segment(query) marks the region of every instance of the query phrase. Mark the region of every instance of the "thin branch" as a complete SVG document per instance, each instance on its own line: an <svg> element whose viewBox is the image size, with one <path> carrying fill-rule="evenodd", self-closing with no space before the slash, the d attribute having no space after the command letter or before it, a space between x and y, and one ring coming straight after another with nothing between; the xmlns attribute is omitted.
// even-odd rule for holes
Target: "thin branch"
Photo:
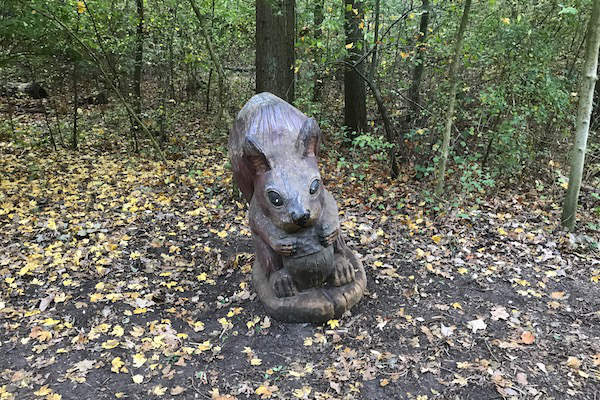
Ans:
<svg viewBox="0 0 600 400"><path fill-rule="evenodd" d="M34 7L30 6L31 9L55 23L66 32L81 45L96 64L102 75L110 85L111 88L118 97L122 104L126 109L129 114L142 129L144 132L150 139L154 147L164 164L168 166L168 162L153 135L142 122L125 99L121 92L109 78L108 74L103 67L99 58L93 50L74 33L73 33L71 29L53 15L45 12Z"/></svg>

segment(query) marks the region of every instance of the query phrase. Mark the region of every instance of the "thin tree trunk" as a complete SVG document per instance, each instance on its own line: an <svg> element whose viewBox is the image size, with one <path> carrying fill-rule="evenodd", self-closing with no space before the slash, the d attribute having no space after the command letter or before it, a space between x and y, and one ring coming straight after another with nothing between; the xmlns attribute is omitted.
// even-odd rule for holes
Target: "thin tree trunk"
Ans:
<svg viewBox="0 0 600 400"><path fill-rule="evenodd" d="M379 37L378 39L380 20L380 0L376 0L375 3L375 11L374 9L375 16L374 39L374 49L372 54L372 58L370 66L369 77L370 80L374 80L377 63L377 55L378 43Z"/></svg>
<svg viewBox="0 0 600 400"><path fill-rule="evenodd" d="M594 90L597 78L598 58L600 43L600 0L593 0L592 13L589 23L588 34L586 41L585 61L581 84L580 95L576 125L575 139L571 155L571 167L567 192L564 202L561 220L562 225L573 231L575 226L577 205L581 184L585 158L594 94Z"/></svg>
<svg viewBox="0 0 600 400"><path fill-rule="evenodd" d="M216 54L211 40L204 27L204 18L201 13L194 0L189 0L200 26L200 30L205 40L213 66L217 74L217 81L219 93L218 95L219 103L218 124L223 123L224 126L230 126L232 120L229 114L227 99L229 95L229 91L227 86L225 73L223 67Z"/></svg>
<svg viewBox="0 0 600 400"><path fill-rule="evenodd" d="M368 85L372 92L378 107L381 116L384 123L384 129L386 141L391 144L396 144L396 136L391 119L390 118L382 96L377 86L374 81L369 79L360 71L357 65L345 63L345 65L350 67L355 71L362 81ZM396 148L392 147L389 151L390 174L392 178L396 178L399 173L396 157Z"/></svg>
<svg viewBox="0 0 600 400"><path fill-rule="evenodd" d="M209 74L206 91L206 113L208 114L210 111L210 93L212 77L213 73L213 69L211 68L209 72Z"/></svg>
<svg viewBox="0 0 600 400"><path fill-rule="evenodd" d="M322 63L322 50L319 46L318 43L322 36L322 24L324 20L324 0L315 0L314 4L313 15L315 28L314 33L314 37L316 45L315 52L313 83L313 101L317 102L321 100L322 92L322 85L323 85L320 67Z"/></svg>
<svg viewBox="0 0 600 400"><path fill-rule="evenodd" d="M295 78L294 73L295 56L294 51L295 29L295 0L256 0L256 92L268 91L291 103L295 97L294 82Z"/></svg>
<svg viewBox="0 0 600 400"><path fill-rule="evenodd" d="M169 40L169 87L171 99L175 99L174 74L174 65L173 46L175 27L171 25L171 32ZM177 4L174 9L170 9L173 17L173 25L176 25L177 21Z"/></svg>
<svg viewBox="0 0 600 400"><path fill-rule="evenodd" d="M344 123L350 134L357 133L365 131L367 126L366 117L366 92L365 83L360 75L364 75L365 65L364 60L356 65L356 68L346 68L344 72L344 92L345 96ZM362 0L345 0L345 17L346 47L348 51L346 62L354 65L357 60L361 59L364 50L363 45L364 38L363 34L362 23L364 19L364 14Z"/></svg>
<svg viewBox="0 0 600 400"><path fill-rule="evenodd" d="M141 121L142 101L141 87L142 75L143 53L143 40L144 42L143 34L144 12L143 0L136 0L138 22L137 31L135 56L134 77L133 81L134 87L134 111ZM137 154L139 150L137 138L137 133L140 129L134 121L132 121L132 132L134 143L134 150Z"/></svg>
<svg viewBox="0 0 600 400"><path fill-rule="evenodd" d="M426 49L425 44L427 38L429 18L429 0L422 0L422 12L417 42L415 47L416 49L415 65L413 73L413 80L409 90L410 106L413 115L420 113L420 88L424 67L424 61Z"/></svg>
<svg viewBox="0 0 600 400"><path fill-rule="evenodd" d="M469 13L471 5L471 0L466 0L458 32L455 41L455 45L453 57L449 71L449 79L451 90L450 89L449 103L447 112L441 152L441 156L437 173L437 183L435 191L437 195L441 194L444 188L445 174L449 150L452 122L455 107L457 86L458 84L457 71L465 32L468 21Z"/></svg>
<svg viewBox="0 0 600 400"><path fill-rule="evenodd" d="M78 121L78 89L77 85L78 81L78 66L77 59L73 58L72 86L73 96L73 119L72 138L71 143L73 150L76 150L78 146L78 129L77 125ZM77 17L77 23L76 27L75 34L78 34L79 28L80 19L80 15L78 12Z"/></svg>

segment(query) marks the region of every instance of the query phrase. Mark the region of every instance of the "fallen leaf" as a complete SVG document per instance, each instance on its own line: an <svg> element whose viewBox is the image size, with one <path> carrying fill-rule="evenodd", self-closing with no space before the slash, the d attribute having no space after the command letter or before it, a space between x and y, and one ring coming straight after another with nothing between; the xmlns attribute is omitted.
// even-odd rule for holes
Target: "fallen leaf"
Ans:
<svg viewBox="0 0 600 400"><path fill-rule="evenodd" d="M532 332L528 331L524 331L521 335L521 342L528 345L533 344L535 340L535 336Z"/></svg>
<svg viewBox="0 0 600 400"><path fill-rule="evenodd" d="M481 318L479 319L473 320L468 322L467 325L472 331L474 333L475 333L479 330L484 330L487 328L487 324Z"/></svg>
<svg viewBox="0 0 600 400"><path fill-rule="evenodd" d="M566 365L571 368L575 369L579 369L580 368L582 363L581 362L578 358L573 356L569 356L566 362Z"/></svg>

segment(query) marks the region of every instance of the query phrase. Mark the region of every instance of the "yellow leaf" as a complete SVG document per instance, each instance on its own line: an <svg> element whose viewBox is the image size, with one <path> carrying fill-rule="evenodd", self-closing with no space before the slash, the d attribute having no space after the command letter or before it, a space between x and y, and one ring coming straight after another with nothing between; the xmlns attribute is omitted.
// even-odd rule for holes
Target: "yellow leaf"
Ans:
<svg viewBox="0 0 600 400"><path fill-rule="evenodd" d="M49 326L47 327L53 326L59 323L60 321L61 320L57 320L50 318L47 318L41 322L45 325L43 326Z"/></svg>
<svg viewBox="0 0 600 400"><path fill-rule="evenodd" d="M510 19L506 17L502 18L501 19L502 23L506 24L504 25L509 25L510 23Z"/></svg>
<svg viewBox="0 0 600 400"><path fill-rule="evenodd" d="M437 244L439 244L442 238L442 236L438 234L439 235L435 235L430 238Z"/></svg>
<svg viewBox="0 0 600 400"><path fill-rule="evenodd" d="M156 385L152 390L152 394L156 395L157 396L162 396L166 393L167 389L167 388L160 386L162 385Z"/></svg>
<svg viewBox="0 0 600 400"><path fill-rule="evenodd" d="M144 378L144 376L139 374L135 375L133 375L132 378L133 382L137 384L141 384L143 382Z"/></svg>
<svg viewBox="0 0 600 400"><path fill-rule="evenodd" d="M57 226L55 220L53 219L49 219L47 223L47 227L52 230L57 230Z"/></svg>
<svg viewBox="0 0 600 400"><path fill-rule="evenodd" d="M90 302L95 303L93 302L98 302L98 301L103 299L104 295L100 293L94 293L90 295Z"/></svg>
<svg viewBox="0 0 600 400"><path fill-rule="evenodd" d="M258 358L253 358L250 360L250 364L254 366L258 366L262 364L262 360Z"/></svg>
<svg viewBox="0 0 600 400"><path fill-rule="evenodd" d="M501 235L507 236L505 235L509 234L501 227L497 228L498 233Z"/></svg>
<svg viewBox="0 0 600 400"><path fill-rule="evenodd" d="M138 353L133 355L133 366L134 368L138 368L142 366L147 360L144 355L145 354Z"/></svg>
<svg viewBox="0 0 600 400"><path fill-rule="evenodd" d="M279 389L275 386L268 386L264 384L260 386L255 390L255 394L260 395L262 399L267 399L271 397L273 393Z"/></svg>
<svg viewBox="0 0 600 400"><path fill-rule="evenodd" d="M228 233L224 230L222 231L221 231L216 235L219 236L220 238L224 238L228 236Z"/></svg>
<svg viewBox="0 0 600 400"><path fill-rule="evenodd" d="M424 257L425 256L425 252L422 249L418 248L417 248L415 252L416 252L416 258L419 259Z"/></svg>
<svg viewBox="0 0 600 400"><path fill-rule="evenodd" d="M455 309L461 309L462 311L462 307L460 303L456 302L454 303L452 303L452 307Z"/></svg>
<svg viewBox="0 0 600 400"><path fill-rule="evenodd" d="M388 385L389 384L389 380L386 378L380 380L380 386L384 387Z"/></svg>
<svg viewBox="0 0 600 400"><path fill-rule="evenodd" d="M205 326L203 322L199 321L198 321L193 324L193 328L195 332L202 331L205 329Z"/></svg>
<svg viewBox="0 0 600 400"><path fill-rule="evenodd" d="M130 336L131 335L135 337L141 337L144 333L144 328L143 328L139 326L135 326L130 332Z"/></svg>
<svg viewBox="0 0 600 400"><path fill-rule="evenodd" d="M327 323L331 329L335 329L335 328L340 326L339 322L340 321L335 319L333 320L329 320Z"/></svg>
<svg viewBox="0 0 600 400"><path fill-rule="evenodd" d="M354 44L353 42L346 44L345 47L346 49L350 49L353 48Z"/></svg>
<svg viewBox="0 0 600 400"><path fill-rule="evenodd" d="M111 362L112 368L111 366L111 371L117 373L119 373L124 365L124 363L121 359L120 357L115 357Z"/></svg>
<svg viewBox="0 0 600 400"><path fill-rule="evenodd" d="M208 340L202 343L198 344L197 349L201 352L211 349L212 345L210 342L210 340Z"/></svg>
<svg viewBox="0 0 600 400"><path fill-rule="evenodd" d="M118 337L119 337L123 336L124 332L124 329L119 325L115 325L111 333L111 335Z"/></svg>
<svg viewBox="0 0 600 400"><path fill-rule="evenodd" d="M85 3L82 1L78 1L76 4L77 8L77 12L80 14L84 13L86 10Z"/></svg>
<svg viewBox="0 0 600 400"><path fill-rule="evenodd" d="M405 59L409 57L410 55L410 53L405 52L401 51L400 54L403 60L404 59Z"/></svg>
<svg viewBox="0 0 600 400"><path fill-rule="evenodd" d="M37 389L39 390L33 393L37 396L38 396L42 397L52 393L54 391L47 386L49 385L45 385ZM2 398L1 396L0 398Z"/></svg>
<svg viewBox="0 0 600 400"><path fill-rule="evenodd" d="M62 399L62 395L55 393L54 393L47 395L45 398L45 400L60 400Z"/></svg>
<svg viewBox="0 0 600 400"><path fill-rule="evenodd" d="M463 267L460 268L459 267L457 271L462 275L463 275L468 272L468 269Z"/></svg>
<svg viewBox="0 0 600 400"><path fill-rule="evenodd" d="M293 391L293 395L298 398L303 399L307 399L310 394L312 390L312 388L307 386L303 386L301 389L297 389Z"/></svg>
<svg viewBox="0 0 600 400"><path fill-rule="evenodd" d="M112 339L102 343L102 347L105 349L112 349L118 346L120 343L119 341Z"/></svg>
<svg viewBox="0 0 600 400"><path fill-rule="evenodd" d="M311 346L313 345L313 341L311 337L308 337L304 339L304 346Z"/></svg>

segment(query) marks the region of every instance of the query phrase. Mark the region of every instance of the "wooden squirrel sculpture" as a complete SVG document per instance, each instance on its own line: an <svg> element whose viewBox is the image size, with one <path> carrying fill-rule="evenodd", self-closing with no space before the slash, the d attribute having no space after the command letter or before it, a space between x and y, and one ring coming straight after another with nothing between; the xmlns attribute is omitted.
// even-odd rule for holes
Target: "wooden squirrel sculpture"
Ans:
<svg viewBox="0 0 600 400"><path fill-rule="evenodd" d="M336 317L354 305L361 298L366 286L366 277L361 263L345 244L339 230L338 208L334 199L322 184L317 162L321 137L321 132L315 120L306 116L288 103L268 92L253 96L239 113L229 136L229 154L235 181L249 204L249 221L256 249L256 260L253 269L253 282L259 297L271 315L280 320L294 322L321 322Z"/></svg>

